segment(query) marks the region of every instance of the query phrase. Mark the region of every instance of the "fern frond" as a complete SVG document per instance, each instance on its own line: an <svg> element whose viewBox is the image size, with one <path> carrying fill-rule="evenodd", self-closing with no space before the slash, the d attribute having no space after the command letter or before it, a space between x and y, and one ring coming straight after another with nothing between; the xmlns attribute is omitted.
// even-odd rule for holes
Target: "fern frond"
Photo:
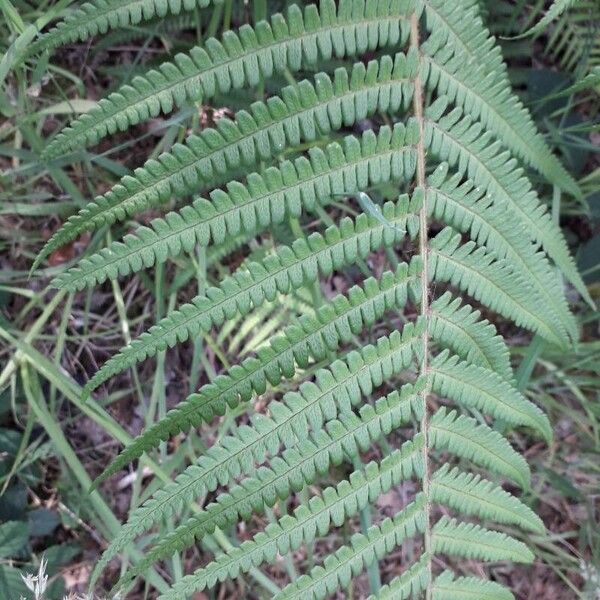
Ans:
<svg viewBox="0 0 600 600"><path fill-rule="evenodd" d="M528 463L510 444L500 433L483 424L478 423L475 419L462 415L458 415L456 411L447 412L446 408L442 407L436 411L430 422L430 437L432 446L439 450L444 450L462 458L469 460L482 467L511 479L516 482L524 489L529 488L531 475Z"/></svg>
<svg viewBox="0 0 600 600"><path fill-rule="evenodd" d="M513 375L508 348L501 336L497 335L496 328L486 320L480 320L481 313L468 305L462 305L461 298L454 298L450 292L446 292L431 303L430 334L433 339L444 347L449 349L466 361L484 367L493 371L509 382L513 380Z"/></svg>
<svg viewBox="0 0 600 600"><path fill-rule="evenodd" d="M240 427L240 436L227 436L209 450L192 465L133 512L128 523L121 532L123 538L129 540L145 531L161 518L170 515L186 503L216 489L218 485L226 485L233 478L252 471L256 463L262 463L269 454L276 455L281 445L290 448L309 436L310 431L319 431L325 423L337 418L340 413L351 420L344 425L353 427L348 430L363 445L369 443L370 436L375 440L382 432L387 433L409 420L413 412L419 413L418 395L425 385L425 380L419 380L415 386L406 383L401 393L394 392L376 403L375 407L364 405L360 411L360 423L351 411L361 400L366 391L381 382L382 369L389 376L396 374L410 364L415 343L414 329L410 328L404 335L380 339L377 346L366 346L362 353L354 352L348 356L347 362L335 361L329 369L318 372L316 383L305 382L298 392L288 392L281 402L274 401L269 404L269 417L260 413L253 416L250 426Z"/></svg>
<svg viewBox="0 0 600 600"><path fill-rule="evenodd" d="M95 485L106 479L146 452L177 433L211 420L214 416L224 414L228 406L233 409L241 402L249 400L254 393L263 394L268 384L275 385L284 377L292 378L296 371L296 364L303 368L308 366L310 358L321 361L330 352L335 351L342 342L348 342L367 327L372 325L388 311L405 305L410 288L420 271L420 260L416 259L410 265L400 264L394 275L390 272L384 273L379 281L371 278L366 280L363 287L355 286L349 290L348 297L338 296L317 311L314 317L305 316L297 323L289 326L267 346L260 350L256 358L249 358L225 374L221 375L167 413L163 419L133 440L96 480ZM418 290L413 290L412 294L418 297Z"/></svg>
<svg viewBox="0 0 600 600"><path fill-rule="evenodd" d="M289 214L299 216L303 209L311 210L317 202L324 204L332 194L351 194L367 186L412 176L404 155L415 155L412 146L418 137L413 123L406 128L400 122L392 128L382 126L377 135L370 129L359 138L347 135L341 144L331 144L324 151L316 147L309 150L309 155L267 170L263 175L254 172L248 176L246 185L236 182L229 183L226 193L218 189L210 194L210 200L198 199L177 213L170 213L163 219L155 219L150 227L142 227L121 242L115 242L57 278L53 284L61 287L95 283L150 267L197 245L221 244L225 238L244 232L257 232L269 225L280 222ZM134 179L128 176L118 185L73 216L50 239L36 259L37 265L50 253L85 231L125 218L178 195L193 191L201 181L207 181L216 164L219 172L227 171L228 162L243 158L238 147L255 159L254 144L264 147L271 153L274 140L283 147L287 144L278 137L269 135L268 128L260 138L254 133L236 138L235 143L212 130L205 131L203 137L212 141L210 146L200 138L189 147L181 146L149 163L151 167L136 170ZM280 133L284 140L292 137L285 127ZM235 150L233 158L226 159L225 150ZM274 127L284 126L285 122L276 121Z"/></svg>
<svg viewBox="0 0 600 600"><path fill-rule="evenodd" d="M282 456L273 456L268 467L260 466L255 477L244 480L241 484L218 496L216 502L207 506L203 512L191 518L162 539L149 551L141 562L131 568L119 585L124 586L151 564L191 544L194 539L232 523L239 517L246 520L255 512L262 512L265 506L273 506L279 498L285 499L291 490L298 491L307 483L312 483L317 475L326 473L331 464L338 465L344 458L366 450L374 440L409 420L414 409L413 403L418 397L411 386L401 395L395 392L381 400L378 409L366 404L361 409L359 417L350 412L340 415L340 420L330 420L323 429L323 416L310 435L307 420L313 415L296 412L303 418L286 419L282 409L272 419L280 419L286 427L277 441L265 441L265 445L278 445L271 448L272 455L277 452L280 443L291 445L295 439L297 444L285 450ZM136 537L146 531L161 518L181 508L184 502L193 500L199 490L193 477L194 467L190 467L172 483L168 485L135 511L105 552L97 568L98 574L110 560ZM226 469L220 469L225 483L241 472L255 471L254 460L251 454L245 458L246 466L241 465L242 460L232 454ZM260 436L260 428L268 417L255 421ZM304 421L304 436L296 427ZM236 439L237 449L245 444ZM334 398L335 388L329 395L330 401ZM369 375L360 382L366 384ZM314 408L319 410L319 405L315 403Z"/></svg>
<svg viewBox="0 0 600 600"><path fill-rule="evenodd" d="M417 597L427 586L430 581L429 564L431 559L427 553L424 553L418 561L407 569L404 573L392 579L389 584L383 586L377 595L369 596L368 600L404 600Z"/></svg>
<svg viewBox="0 0 600 600"><path fill-rule="evenodd" d="M470 473L465 473L445 465L433 474L431 482L431 498L436 502L466 515L476 516L483 519L489 519L502 524L512 524L535 533L544 533L545 529L543 522L534 512L517 498L491 482Z"/></svg>
<svg viewBox="0 0 600 600"><path fill-rule="evenodd" d="M332 526L340 527L349 518L392 487L415 476L422 477L423 466L421 456L423 437L419 436L402 444L401 448L394 451L379 464L371 462L363 469L354 471L347 480L343 480L335 487L326 488L320 496L314 496L305 504L301 504L294 510L294 514L281 517L276 523L269 524L264 531L224 554L219 556L205 567L185 577L173 586L174 597L187 597L198 591L212 587L218 582L234 578L265 562L274 562L277 554L284 555L299 548L303 544L311 543L317 536L325 536Z"/></svg>
<svg viewBox="0 0 600 600"><path fill-rule="evenodd" d="M112 29L136 25L144 21L157 17L162 18L169 14L176 15L183 11L191 11L197 8L204 8L212 4L219 5L224 0L92 0L85 3L69 14L53 28L39 37L28 49L28 54L35 54L41 51L51 50L64 44L85 40L96 35L105 33Z"/></svg>
<svg viewBox="0 0 600 600"><path fill-rule="evenodd" d="M436 0L418 0L416 4L425 10L427 18L427 27L432 34L422 46L424 53L430 57L424 61L425 79L429 87L449 96L467 113L482 120L502 141L517 156L542 174L549 180L577 197L582 196L577 184L558 159L554 156L535 125L528 111L512 90L500 48L489 34L473 2Z"/></svg>
<svg viewBox="0 0 600 600"><path fill-rule="evenodd" d="M366 534L356 534L352 537L349 545L343 546L333 554L326 557L322 566L315 566L309 574L301 576L275 596L276 599L287 600L306 598L320 600L333 594L341 587L347 587L353 577L357 577L367 566L382 558L405 540L425 530L424 496L419 494L414 501L392 519L387 518L381 524L370 527Z"/></svg>
<svg viewBox="0 0 600 600"><path fill-rule="evenodd" d="M237 112L146 163L72 217L46 246L34 264L84 231L130 219L143 210L171 203L178 208L84 259L54 280L55 286L73 292L158 265L185 252L206 254L212 283L107 360L83 389L86 395L114 375L179 344L219 332L213 344L239 360L163 416L124 449L95 485L175 435L227 415L226 429L164 485L152 485L93 569L92 587L109 561L138 543L145 553L124 572L116 587L122 591L153 564L187 552L198 540L215 554L206 566L175 580L162 599L182 599L275 560L321 538L335 526L353 529L359 511L362 531L334 547L322 563L289 583L275 598L320 599L348 586L366 567L375 597L397 600L425 596L430 600L507 600L513 596L494 583L446 573L433 577L441 553L482 561L533 561L533 554L522 541L480 526L518 527L530 535L544 534L542 519L502 485L506 478L527 490L531 477L527 461L497 429L523 428L550 441L553 432L545 413L516 386L509 349L488 315L489 310L566 351L578 338L577 323L567 306L562 274L591 302L560 229L532 187L524 168L529 167L577 197L580 189L551 151L511 86L502 54L479 14L481 0L322 0L226 33L121 87L55 137L43 156L51 159L179 107L234 92ZM94 0L78 14L91 16L83 29L73 20L56 28L55 38L66 40L166 12L176 13L211 0L127 0L118 8L112 0ZM368 509L401 481L414 479L416 500L392 519L369 526ZM282 499L278 518L248 540L215 551L211 537L271 510ZM375 584L377 562L412 535L409 564L383 588ZM181 291L199 263L174 260L173 289ZM361 458L383 448L387 459L363 467ZM278 95L253 104L253 85ZM345 295L322 298L321 284L337 290L341 280ZM298 73L317 73L311 80L280 88ZM397 451L388 447L414 428L414 437ZM207 194L180 208L174 201L200 192ZM242 259L214 265L235 248ZM435 520L439 508L461 518ZM272 387L281 394L250 403ZM378 276L350 286L369 270ZM367 132L343 137L342 129ZM341 68L352 56L361 62Z"/></svg>
<svg viewBox="0 0 600 600"><path fill-rule="evenodd" d="M434 551L450 555L491 562L508 560L521 563L529 564L533 562L534 556L525 544L505 534L486 529L476 524L461 522L443 516L433 528L432 533L432 543Z"/></svg>
<svg viewBox="0 0 600 600"><path fill-rule="evenodd" d="M168 14L163 17L156 16L139 24L131 24L125 27L111 30L94 42L90 49L96 52L101 52L119 45L141 39L164 38L168 37L172 39L181 37L181 32L187 30L195 30L198 24L197 15L194 11L182 11L178 14ZM137 69L132 65L128 71L129 78L138 72L143 73L148 69L140 65ZM112 67L105 67L104 71L110 74L121 72L119 65Z"/></svg>
<svg viewBox="0 0 600 600"><path fill-rule="evenodd" d="M518 325L536 332L552 343L565 348L566 342L551 315L538 312L541 302L533 289L528 288L526 281L520 274L513 271L509 262L505 260L494 261L494 256L486 252L486 248L476 248L474 241L461 245L461 235L455 233L451 228L446 228L431 241L431 257L430 280L435 281L443 281L451 283L492 310L513 321Z"/></svg>
<svg viewBox="0 0 600 600"><path fill-rule="evenodd" d="M568 94L593 86L598 88L598 69L600 69L600 39L597 33L600 22L600 6L593 0L581 0L556 22L548 33L544 51L552 60L560 65L561 70L567 73L575 73L578 67L587 66L588 75L581 79L565 90L561 90L560 95Z"/></svg>
<svg viewBox="0 0 600 600"><path fill-rule="evenodd" d="M532 35L536 35L540 33L555 19L559 17L567 10L582 0L554 0L546 13L540 21L536 24L518 36L513 39L518 39Z"/></svg>
<svg viewBox="0 0 600 600"><path fill-rule="evenodd" d="M537 406L527 399L515 388L495 373L479 366L460 361L458 357L448 357L447 352L441 352L431 363L432 388L436 393L454 400L459 404L472 407L484 413L514 425L528 426L543 435L546 440L552 440L552 429L547 417Z"/></svg>
<svg viewBox="0 0 600 600"><path fill-rule="evenodd" d="M442 168L428 179L431 186L428 190L428 205L430 216L445 223L462 232L469 232L472 239L499 258L509 261L513 268L534 285L541 301L540 312L550 314L574 341L578 338L576 321L569 310L555 269L551 268L545 255L537 250L530 241L527 229L505 209L493 204L493 199L487 196L470 181L461 184L461 175L456 175L444 181L443 174L446 168Z"/></svg>
<svg viewBox="0 0 600 600"><path fill-rule="evenodd" d="M486 190L492 197L495 203L508 212L515 214L527 229L531 238L542 245L548 254L556 263L582 296L591 302L588 291L579 274L562 235L546 209L539 201L528 180L524 177L515 160L510 158L509 152L501 152L500 142L494 142L490 133L483 130L483 126L456 109L441 117L447 106L447 99L442 97L427 109L428 118L426 126L426 144L430 151L444 161L457 166L461 173L467 173L476 185Z"/></svg>
<svg viewBox="0 0 600 600"><path fill-rule="evenodd" d="M247 25L242 26L237 33L228 30L220 41L210 38L203 47L195 47L187 54L177 54L173 61L134 79L101 101L89 112L81 116L54 138L44 153L44 158L49 159L80 146L95 144L105 136L119 130L123 131L134 125L189 103L256 83L286 69L296 73L304 63L314 64L319 60L327 61L333 57L356 56L379 47L401 45L408 35L408 28L404 21L412 6L412 0L364 2L360 0L342 0L337 7L333 0L321 0L319 7L310 4L303 11L296 5L291 5L285 18L279 14L273 16L270 22L262 21L253 28Z"/></svg>
<svg viewBox="0 0 600 600"><path fill-rule="evenodd" d="M106 362L84 388L85 395L114 375L159 351L183 342L237 314L245 315L266 301L273 301L278 293L288 293L316 280L320 275L324 276L345 265L353 264L360 258L364 258L375 249L391 245L404 237L404 228L414 231L414 211L418 209L420 198L414 197L409 202L407 198L402 198L396 203L385 203L382 214L393 227L381 223L378 219L361 214L354 220L344 217L339 228L333 225L322 235L315 232L306 239L297 239L291 248L283 246L260 263L247 263L246 268L223 280L220 286L208 288L206 295L200 295L170 314L137 338Z"/></svg>
<svg viewBox="0 0 600 600"><path fill-rule="evenodd" d="M451 571L446 571L436 578L432 587L433 593L432 600L514 600L513 594L508 590L495 582L482 580L474 577L461 577L455 578Z"/></svg>

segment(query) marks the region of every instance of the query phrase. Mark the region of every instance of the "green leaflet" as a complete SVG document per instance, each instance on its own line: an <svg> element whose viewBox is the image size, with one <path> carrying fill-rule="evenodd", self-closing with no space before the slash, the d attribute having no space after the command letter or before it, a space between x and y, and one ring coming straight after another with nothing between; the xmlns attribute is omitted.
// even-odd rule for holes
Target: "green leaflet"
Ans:
<svg viewBox="0 0 600 600"><path fill-rule="evenodd" d="M420 494L414 501L392 519L386 519L378 526L373 526L364 534L354 534L350 544L342 547L324 560L323 565L313 568L309 574L300 576L297 580L286 587L275 597L288 600L304 598L325 598L341 587L347 587L353 577L357 576L369 565L389 553L405 539L423 532L425 525L425 516L423 510L426 499Z"/></svg>
<svg viewBox="0 0 600 600"><path fill-rule="evenodd" d="M349 289L348 297L338 296L317 311L315 318L306 316L297 323L289 326L257 354L231 369L228 373L217 377L214 382L207 384L175 408L168 412L165 418L139 436L113 461L96 481L96 485L121 469L126 465L174 434L209 421L215 416L224 414L228 406L234 408L242 401L250 400L253 394L264 394L268 384L276 386L282 377L291 378L296 374L296 365L306 368L310 359L322 360L331 352L337 350L341 343L348 342L368 326L372 325L388 311L403 308L410 292L415 297L419 296L419 290L413 289L421 268L419 259L414 259L410 265L400 264L394 275L390 272L384 273L379 281L372 279L365 281L364 288L356 287Z"/></svg>
<svg viewBox="0 0 600 600"><path fill-rule="evenodd" d="M454 298L448 291L431 303L432 311L429 322L430 336L442 346L449 349L466 361L494 371L504 379L509 382L513 380L513 376L508 349L501 336L497 335L496 328L486 320L480 320L481 313L468 305L462 305L461 298Z"/></svg>
<svg viewBox="0 0 600 600"><path fill-rule="evenodd" d="M486 581L473 577L461 577L455 578L453 574L449 571L444 571L435 581L433 585L433 600L465 600L465 598L476 598L479 600L515 600L512 593L495 582L491 581Z"/></svg>
<svg viewBox="0 0 600 600"><path fill-rule="evenodd" d="M82 41L99 34L104 34L111 29L127 27L157 17L161 18L169 14L177 15L184 11L193 11L196 7L203 8L211 4L220 5L224 0L125 0L93 0L83 4L67 16L49 31L43 34L28 49L28 54L34 54L42 51L51 50L61 45L78 41Z"/></svg>
<svg viewBox="0 0 600 600"><path fill-rule="evenodd" d="M394 451L379 464L371 462L364 469L353 472L347 480L343 480L335 487L326 488L321 495L312 497L308 503L299 505L292 515L286 515L246 542L226 553L219 556L207 566L185 577L174 585L172 591L164 598L185 598L197 591L212 587L218 582L237 577L241 573L246 572L254 565L275 560L277 553L283 555L313 541L316 536L323 536L334 526L340 527L346 520L393 486L413 476L422 477L422 462L419 456L423 446L423 436L418 436L413 440L405 442L400 449Z"/></svg>
<svg viewBox="0 0 600 600"><path fill-rule="evenodd" d="M551 151L536 127L528 111L513 92L500 49L484 25L475 3L468 0L449 2L445 0L417 0L417 5L425 10L428 30L433 33L423 45L423 50L428 59L424 60L425 77L427 85L448 96L460 106L464 112L482 120L487 128L497 135L510 150L540 172L549 180L577 197L582 196L578 185Z"/></svg>
<svg viewBox="0 0 600 600"><path fill-rule="evenodd" d="M545 533L545 528L540 518L528 507L519 500L498 486L484 479L477 475L461 472L456 468L450 470L450 466L444 465L432 476L431 491L432 500L466 515L473 515L483 519L488 519L505 524L513 524L536 533Z"/></svg>
<svg viewBox="0 0 600 600"><path fill-rule="evenodd" d="M438 158L458 167L460 173L467 173L476 185L485 188L493 197L494 203L505 210L514 212L529 232L531 239L541 244L549 255L587 301L591 302L588 292L569 253L566 243L558 227L552 220L545 206L541 205L528 180L522 176L522 171L507 151L501 152L502 148L499 142L494 142L491 133L485 130L481 124L472 120L470 116L464 116L461 110L457 108L442 117L449 100L443 96L427 109L426 145Z"/></svg>
<svg viewBox="0 0 600 600"><path fill-rule="evenodd" d="M431 217L464 232L469 232L473 240L485 247L498 258L507 260L534 285L540 301L539 312L548 314L548 320L554 320L560 323L561 329L570 336L574 342L578 339L577 324L569 309L555 269L551 267L544 254L540 253L530 242L527 229L520 221L505 210L493 204L492 198L486 196L470 181L461 184L461 177L457 174L446 180L443 176L447 170L447 165L443 165L431 176L429 181L432 187L428 189L428 206Z"/></svg>
<svg viewBox="0 0 600 600"><path fill-rule="evenodd" d="M554 0L546 13L540 21L518 36L513 39L518 39L532 35L534 36L540 34L553 20L557 18L567 10L580 1L581 0Z"/></svg>
<svg viewBox="0 0 600 600"><path fill-rule="evenodd" d="M527 426L542 434L548 442L552 437L552 429L546 415L534 404L523 396L517 389L493 372L481 367L461 361L455 356L450 358L445 350L435 358L431 365L432 379L432 389L437 393L454 400L460 404L475 408L485 414L501 419L510 424Z"/></svg>
<svg viewBox="0 0 600 600"><path fill-rule="evenodd" d="M297 239L291 248L283 246L260 263L248 263L244 269L225 279L218 288L212 287L163 319L111 358L83 389L86 394L117 373L160 351L194 337L238 313L246 314L267 301L272 302L278 293L288 293L316 280L319 276L328 275L334 270L355 262L377 248L391 245L402 237L397 230L380 224L378 220L362 214L354 221L348 218L343 219L339 227L333 226L327 229L324 236L314 233L305 240ZM415 231L415 212L418 208L419 198L412 199L402 198L396 203L387 203L383 208L383 214L389 221L405 227L410 231Z"/></svg>
<svg viewBox="0 0 600 600"><path fill-rule="evenodd" d="M506 560L528 564L532 563L534 557L530 550L521 542L505 534L487 529L475 524L457 521L443 516L434 527L432 540L434 551L450 555L491 562Z"/></svg>
<svg viewBox="0 0 600 600"><path fill-rule="evenodd" d="M257 475L230 489L229 493L222 494L200 514L193 517L157 542L141 563L130 569L118 586L124 586L152 563L190 545L194 539L234 522L238 516L247 520L255 510L261 512L265 506L272 506L278 499L287 497L291 490L298 491L318 474L326 473L331 464L338 465L347 456L366 450L375 439L406 422L414 409L419 415L419 407L413 408L412 403L417 397L410 386L403 394L397 394L381 400L378 407L364 406L359 417L348 411L337 420L329 420L323 429L323 417L319 425L313 426L311 434L306 426L304 435L294 428L307 417L298 411L299 418L286 420L284 428L275 423L282 437L275 444L291 439L298 433L297 444L284 451L281 457L273 457L269 467L261 466L256 471ZM134 513L103 555L95 570L96 576L112 558L137 536L143 533L159 518L178 509L185 498L173 496L180 486L189 501L196 491L189 487L194 475L192 469L157 494ZM362 377L361 384L366 384L370 376L376 380L377 366L366 377ZM329 393L329 401L345 401L335 398L335 389ZM254 461L250 455L251 465L241 472L254 471ZM234 470L229 477L239 474L241 468L234 466ZM341 386L340 397L351 388ZM257 419L257 431L261 436L260 425ZM277 451L273 446L271 453L275 455Z"/></svg>
<svg viewBox="0 0 600 600"><path fill-rule="evenodd" d="M443 407L436 411L431 420L430 437L432 446L439 450L445 450L459 457L467 459L484 468L511 479L516 482L524 489L529 487L531 477L529 467L525 459L513 449L509 442L501 434L484 424L480 424L473 418L458 414L454 410L449 412Z"/></svg>
<svg viewBox="0 0 600 600"><path fill-rule="evenodd" d="M189 251L196 245L218 244L242 231L254 232L281 221L289 214L299 216L304 208L310 210L317 201L324 204L330 194L350 194L366 186L413 176L411 169L406 167L414 154L412 146L418 138L414 123L409 121L408 126L398 123L392 128L382 127L376 136L370 129L359 138L347 136L341 144L332 144L323 151L318 148L310 149L309 156L268 169L264 175L253 173L247 176L247 183L231 182L226 191L216 190L211 193L210 200L198 199L177 213L170 213L163 219L153 220L151 228L143 227L120 242L115 242L55 279L54 286L75 288L94 284L152 266L184 251ZM125 218L178 195L190 193L214 174L227 172L228 164L244 160L251 164L257 157L254 146L264 146L267 159L272 152L273 141L268 128L234 136L234 142L213 130L206 130L203 135L211 144L198 137L191 145L196 151L181 145L136 171L135 178L128 176L118 185L70 218L48 242L36 259L36 265L48 254L84 231ZM273 122L283 140L306 137L298 132L288 133L280 120ZM312 136L316 133L314 121L311 117ZM288 145L273 135L278 145Z"/></svg>
<svg viewBox="0 0 600 600"><path fill-rule="evenodd" d="M279 14L274 15L270 22L262 21L255 28L245 25L237 32L227 31L220 42L212 37L201 47L197 46L187 54L177 54L172 62L164 63L159 69L150 71L143 77L139 76L98 103L97 107L77 119L57 136L44 152L44 158L50 159L75 148L95 144L105 136L165 113L191 102L212 97L216 94L258 83L262 77L267 78L286 69L296 72L306 63L311 64L336 57L360 55L379 47L400 45L409 31L403 19L412 9L412 0L376 1L366 3L361 0L342 0L337 7L333 0L321 0L319 7L310 4L303 11L296 5L291 5L286 18Z"/></svg>
<svg viewBox="0 0 600 600"><path fill-rule="evenodd" d="M489 308L520 325L538 333L547 340L559 346L566 347L567 342L550 315L538 312L542 303L535 291L527 286L527 281L520 272L514 271L507 260L494 260L494 256L486 251L485 247L477 248L473 241L461 245L461 236L450 228L446 228L431 241L431 257L430 280L449 282Z"/></svg>

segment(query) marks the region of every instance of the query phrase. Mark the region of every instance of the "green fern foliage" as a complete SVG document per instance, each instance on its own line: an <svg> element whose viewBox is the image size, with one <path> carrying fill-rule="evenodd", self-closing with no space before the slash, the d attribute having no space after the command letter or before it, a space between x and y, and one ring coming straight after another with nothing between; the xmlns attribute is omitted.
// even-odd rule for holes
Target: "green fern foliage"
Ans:
<svg viewBox="0 0 600 600"><path fill-rule="evenodd" d="M28 49L31 55L42 50L50 50L64 44L79 41L83 41L93 36L106 33L110 30L138 24L156 17L162 18L169 14L177 15L184 11L207 7L211 3L216 5L221 4L223 0L128 0L124 2L119 0L94 0L85 3L68 15L49 31L41 35L39 39Z"/></svg>
<svg viewBox="0 0 600 600"><path fill-rule="evenodd" d="M461 577L455 578L451 572L444 572L435 581L433 585L432 596L433 600L463 600L464 598L475 597L481 600L514 600L514 596L507 590L495 582L491 581L485 581L472 577Z"/></svg>
<svg viewBox="0 0 600 600"><path fill-rule="evenodd" d="M450 567L462 561L532 563L535 555L524 541L545 531L533 509L503 486L506 481L528 490L531 467L510 441L513 431L551 441L553 426L533 398L517 388L504 332L520 327L567 351L578 339L577 325L567 303L563 275L584 298L589 297L561 232L529 178L530 169L575 197L579 191L512 90L499 47L482 22L476 0L322 0L222 34L131 81L52 138L43 156L50 161L149 119L236 90L253 90L232 118L222 118L134 170L68 220L39 254L35 266L82 233L109 226L124 236L83 257L53 279L54 286L74 293L160 266L179 277L187 256L207 251L213 262L191 295L106 361L85 386L86 397L126 380L128 369L187 343L210 338L220 364L196 389L128 444L95 482L96 487L145 455L154 456L172 436L196 436L220 422L228 429L165 483L153 482L95 567L93 582L134 543L143 547L143 555L124 568L114 591L128 589L147 569L197 545L207 546L206 559L160 592L163 599L182 599L251 573L329 537L328 556L318 553L272 597L323 599L337 592L346 594L353 580L368 571L371 599L508 600L514 596L497 583L438 569L441 555ZM128 2L119 7L108 0L84 6L37 43L47 48L152 17L207 6L210 2ZM300 318L274 323L243 359L219 346L235 328L247 333L282 301L302 302L308 309ZM403 552L402 572L381 586L373 573L394 552ZM403 485L402 503L385 518L370 520L377 502ZM245 541L216 550L211 536L235 530L245 521ZM165 216L128 230L130 222L146 210L168 209ZM289 84L263 100L264 81L279 82L282 74Z"/></svg>
<svg viewBox="0 0 600 600"><path fill-rule="evenodd" d="M458 2L447 2L443 0L420 0L420 4L426 15L426 29L433 34L423 44L424 53L432 58L424 64L426 78L430 86L436 86L438 92L449 96L466 112L474 111L475 115L519 158L529 164L558 186L576 195L581 195L577 184L550 150L527 111L512 90L499 47L487 30L478 12L479 8L477 0L462 0Z"/></svg>
<svg viewBox="0 0 600 600"><path fill-rule="evenodd" d="M221 190L211 193L210 201L199 199L179 213L167 215L166 219L153 221L152 230L144 228L89 259L66 277L57 280L57 286L79 287L139 270L142 263L146 268L198 245L220 244L225 238L243 232L254 233L274 222L279 223L287 216L299 216L304 208L311 209L319 198L356 191L385 179L398 179L403 176L405 163L416 162L409 146L417 139L414 125L407 130L400 122L391 130L385 127L376 135L370 130L359 139L350 135L340 144L330 145L324 152L317 148L306 158L283 163L279 169L273 167L263 176L257 173L249 173L247 187L236 181L229 183L226 194ZM171 154L165 154L136 171L136 178L125 177L120 184L75 215L48 241L40 256L42 258L87 230L131 216L150 206L158 205L173 196L195 192L206 181L242 161L252 162L270 157L276 147L285 148L287 140L313 139L317 136L312 111L308 111L305 128L301 128L295 114L291 124L291 132L280 122L275 121L275 126L260 130L260 135L243 135L234 124L223 118L221 130L236 131L232 140L209 128L202 135L188 138L187 147L176 146ZM342 126L342 104L338 98L325 113L323 130L327 132ZM357 118L353 101L345 111L351 125ZM338 124L332 125L328 115L337 110ZM354 170L354 185L346 179L348 170Z"/></svg>
<svg viewBox="0 0 600 600"><path fill-rule="evenodd" d="M560 16L567 10L581 1L582 0L554 0L552 4L544 16L533 26L519 36L517 37L525 37L529 35L533 35L538 34L544 30L552 21Z"/></svg>
<svg viewBox="0 0 600 600"><path fill-rule="evenodd" d="M275 560L277 553L284 555L299 548L302 544L311 541L315 529L321 537L326 535L330 528L342 526L349 517L368 506L373 499L388 491L391 487L409 479L413 474L422 478L423 465L420 459L423 441L421 437L404 443L402 448L395 450L379 464L371 462L363 469L354 471L347 480L342 480L337 486L324 489L321 495L312 497L307 504L301 504L294 512L293 516L286 515L250 540L222 555L204 568L186 577L173 587L174 597L211 587L218 581L224 581L248 570L255 565Z"/></svg>
<svg viewBox="0 0 600 600"><path fill-rule="evenodd" d="M308 316L285 328L281 335L276 337L260 350L256 358L248 358L242 363L193 394L166 415L165 419L160 425L149 429L133 442L102 475L100 480L106 479L146 451L156 447L163 439L204 421L209 423L215 416L225 414L228 408L235 408L242 402L250 400L254 394L263 394L269 385L276 386L282 378L294 378L298 367L308 368L311 360L324 360L328 353L336 351L342 343L347 342L380 319L387 311L404 308L409 293L418 298L420 263L417 257L409 266L404 264L399 266L395 273L387 272L382 275L381 280L369 279L365 281L364 288L356 287L350 289L348 297L338 296L328 305L321 307L314 318Z"/></svg>
<svg viewBox="0 0 600 600"><path fill-rule="evenodd" d="M312 64L335 57L354 56L379 47L401 45L408 35L406 16L411 6L410 0L387 2L345 2L338 8L332 0L322 0L319 7L310 4L303 11L296 5L291 6L286 17L275 15L270 22L260 22L255 29L245 25L237 33L227 32L221 41L209 39L204 46L192 49L188 55L178 54L173 62L163 64L159 69L150 71L145 77L138 77L100 102L96 108L83 115L49 145L43 155L47 158L53 158L76 147L96 144L104 137L164 113L168 113L187 102L210 98L216 94L259 83L261 77L267 78L286 69L296 72L305 64Z"/></svg>
<svg viewBox="0 0 600 600"><path fill-rule="evenodd" d="M473 523L462 522L446 517L442 517L433 528L432 535L432 545L436 552L452 556L457 556L491 562L507 560L528 564L533 562L534 556L524 543L500 532L490 530Z"/></svg>
<svg viewBox="0 0 600 600"><path fill-rule="evenodd" d="M580 0L566 10L553 24L548 34L544 52L555 61L559 63L562 70L567 73L574 73L579 69L584 69L589 74L579 82L575 82L571 89L575 90L589 87L598 88L597 72L600 67L600 40L597 33L600 22L600 6L595 2L588 0Z"/></svg>

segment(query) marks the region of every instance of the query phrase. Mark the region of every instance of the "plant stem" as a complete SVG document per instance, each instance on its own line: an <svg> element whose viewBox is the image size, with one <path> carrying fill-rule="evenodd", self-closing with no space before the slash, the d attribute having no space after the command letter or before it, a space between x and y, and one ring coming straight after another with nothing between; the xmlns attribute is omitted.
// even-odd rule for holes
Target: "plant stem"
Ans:
<svg viewBox="0 0 600 600"><path fill-rule="evenodd" d="M419 251L422 261L422 272L421 276L422 288L420 315L425 321L425 326L422 337L423 353L420 368L420 376L426 375L428 371L429 337L428 327L429 307L428 272L428 212L426 191L425 167L423 101L423 88L419 70L414 82L413 105L414 115L417 120L419 129L419 141L417 145L417 185L424 190L423 204L419 213ZM425 511L424 551L427 556L427 569L429 576L429 580L426 591L426 600L432 600L432 563L431 520L430 516L431 508L429 498L430 476L428 432L429 428L429 418L427 402L429 387L428 383L423 392L423 416L420 423L420 430L424 438L423 452L423 462L424 468L422 489L426 500ZM414 13L411 17L411 24L410 45L419 52L419 29L417 17Z"/></svg>

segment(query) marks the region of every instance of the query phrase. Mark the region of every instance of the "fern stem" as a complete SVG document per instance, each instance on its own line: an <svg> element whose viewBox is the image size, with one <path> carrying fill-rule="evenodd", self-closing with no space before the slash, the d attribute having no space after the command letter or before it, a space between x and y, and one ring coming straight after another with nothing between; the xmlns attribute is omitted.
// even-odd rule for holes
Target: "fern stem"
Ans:
<svg viewBox="0 0 600 600"><path fill-rule="evenodd" d="M419 254L422 261L421 284L421 302L420 313L425 323L422 336L423 354L420 367L421 376L426 375L428 371L429 337L428 318L429 314L428 265L428 214L426 180L425 174L424 125L424 111L423 86L419 67L414 83L413 106L414 115L417 121L419 130L419 140L417 144L417 185L424 191L422 207L419 212ZM429 418L427 400L429 389L429 383L422 392L424 408L420 424L420 431L423 435L424 441L422 452L424 469L422 488L426 502L425 507L424 550L427 557L426 570L429 576L426 591L426 600L432 600L432 549L430 486L431 472L429 461ZM410 44L417 52L421 62L418 16L414 13L411 17Z"/></svg>
<svg viewBox="0 0 600 600"><path fill-rule="evenodd" d="M380 593L381 587L381 579L378 561L375 561L368 565L367 570L369 585L369 589L370 593L376 596ZM366 536L368 533L372 525L371 506L369 504L361 509L359 513L362 533ZM355 456L352 461L354 470L357 471L363 467L363 463L360 456Z"/></svg>

